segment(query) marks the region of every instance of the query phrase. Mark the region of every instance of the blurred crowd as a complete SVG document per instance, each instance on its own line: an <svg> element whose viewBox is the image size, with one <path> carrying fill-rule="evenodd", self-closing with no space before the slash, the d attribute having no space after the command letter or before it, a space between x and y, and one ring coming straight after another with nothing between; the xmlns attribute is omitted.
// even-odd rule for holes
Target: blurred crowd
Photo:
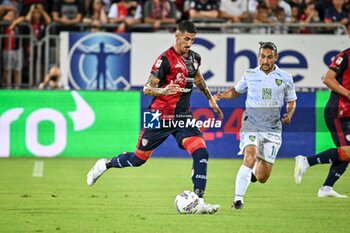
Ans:
<svg viewBox="0 0 350 233"><path fill-rule="evenodd" d="M298 23L302 25L292 33L314 33L304 25L310 23L340 23L349 28L350 5L349 0L21 0L0 0L0 20L10 22L12 30L20 22L30 22L33 26L37 37L42 36L44 26L52 22L57 23L65 30L70 30L80 23L90 24L92 30L107 30L103 25L110 24L114 32L124 32L151 28L154 32L165 25L173 25L183 19L191 19L197 22L221 22L267 24L274 23Z"/></svg>
<svg viewBox="0 0 350 233"><path fill-rule="evenodd" d="M309 34L313 33L334 34L347 34L350 30L350 0L0 0L0 28L2 56L1 63L1 86L6 88L18 88L21 84L22 71L25 64L23 56L27 57L31 54L34 58L38 56L37 52L23 40L19 40L15 35L29 34L38 41L44 38L50 25L50 33L57 34L61 31L107 31L120 33L127 32L153 32L161 30L174 30L177 22L184 19L190 19L197 23L205 23L208 29L215 29L209 25L214 22L217 30L217 25L228 25L234 28L232 33L259 33L290 34L294 33ZM331 27L316 27L320 24L343 24L342 32L336 31ZM271 27L270 25L294 25L294 27L277 26ZM31 29L21 28L23 24L30 25Z"/></svg>

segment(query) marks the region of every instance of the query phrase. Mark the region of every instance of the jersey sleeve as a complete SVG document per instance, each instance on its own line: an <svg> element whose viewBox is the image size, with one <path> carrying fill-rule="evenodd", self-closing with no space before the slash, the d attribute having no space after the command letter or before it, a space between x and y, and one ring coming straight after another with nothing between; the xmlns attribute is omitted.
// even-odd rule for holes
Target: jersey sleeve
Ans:
<svg viewBox="0 0 350 233"><path fill-rule="evenodd" d="M235 90L240 93L245 93L247 90L247 86L246 73L245 71L242 77L238 83L234 86Z"/></svg>
<svg viewBox="0 0 350 233"><path fill-rule="evenodd" d="M289 77L286 82L285 85L286 85L285 96L285 100L288 102L293 101L297 99L296 90L295 92L295 87L292 76L290 74Z"/></svg>
<svg viewBox="0 0 350 233"><path fill-rule="evenodd" d="M165 56L162 55L158 57L152 66L151 73L153 75L160 79L160 87L161 85L161 84L166 82L166 77L170 70L170 64L168 60Z"/></svg>
<svg viewBox="0 0 350 233"><path fill-rule="evenodd" d="M347 69L348 65L348 57L344 52L340 52L342 53L337 54L333 61L332 62L329 66L329 70L330 69L336 72L337 75L341 74Z"/></svg>

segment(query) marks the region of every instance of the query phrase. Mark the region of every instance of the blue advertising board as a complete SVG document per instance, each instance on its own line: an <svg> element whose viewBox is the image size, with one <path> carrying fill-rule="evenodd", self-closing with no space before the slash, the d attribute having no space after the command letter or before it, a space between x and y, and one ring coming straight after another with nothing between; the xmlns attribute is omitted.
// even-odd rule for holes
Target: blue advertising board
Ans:
<svg viewBox="0 0 350 233"><path fill-rule="evenodd" d="M297 93L298 97L297 104L297 109L290 125L283 125L282 146L277 157L293 157L299 154L313 154L315 150L315 93ZM234 100L223 100L218 103L223 112L225 117L220 128L210 128L202 129L211 158L242 158L242 156L237 155L239 151L239 132L242 114L244 110L246 95L243 95ZM192 111L196 119L207 119L215 116L208 104L208 101L201 93L193 92L191 101ZM180 149L173 137L169 137L165 142L154 151L152 157L177 157L181 158L189 156L187 151ZM152 98L142 94L141 101L142 109L141 113L146 110ZM143 116L141 116L141 123L140 127L143 128ZM282 114L286 111L283 109Z"/></svg>

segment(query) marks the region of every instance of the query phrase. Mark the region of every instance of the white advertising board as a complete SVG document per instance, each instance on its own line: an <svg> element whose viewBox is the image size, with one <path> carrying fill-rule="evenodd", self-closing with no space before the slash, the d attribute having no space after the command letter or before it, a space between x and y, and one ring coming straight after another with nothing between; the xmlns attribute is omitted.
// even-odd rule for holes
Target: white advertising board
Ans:
<svg viewBox="0 0 350 233"><path fill-rule="evenodd" d="M296 87L324 88L322 78L327 69L327 66L336 53L350 46L350 41L347 36L329 35L241 35L219 34L198 34L192 49L197 52L202 56L202 65L200 69L202 73L205 77L209 86L232 86L240 79L245 69L257 66L257 54L259 46L259 41L272 41L277 45L278 51L280 57L277 64L283 69L293 75ZM174 34L142 33L134 33L131 37L131 60L130 81L132 86L143 86L148 78L151 67L157 56L174 44L175 38Z"/></svg>

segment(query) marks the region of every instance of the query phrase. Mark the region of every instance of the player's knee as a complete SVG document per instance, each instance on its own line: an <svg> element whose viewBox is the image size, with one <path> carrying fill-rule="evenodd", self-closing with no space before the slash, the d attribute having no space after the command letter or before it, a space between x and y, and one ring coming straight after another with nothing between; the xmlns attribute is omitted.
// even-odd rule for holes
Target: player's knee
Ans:
<svg viewBox="0 0 350 233"><path fill-rule="evenodd" d="M133 167L138 167L144 164L150 157L153 151L154 150L144 151L137 149L135 151L133 156L131 156L130 161L131 162Z"/></svg>
<svg viewBox="0 0 350 233"><path fill-rule="evenodd" d="M261 183L266 183L269 177L270 176L261 176L263 177L256 176L258 182Z"/></svg>
<svg viewBox="0 0 350 233"><path fill-rule="evenodd" d="M147 160L143 160L139 158L135 155L133 155L130 159L130 163L131 163L133 167L138 167L144 164Z"/></svg>
<svg viewBox="0 0 350 233"><path fill-rule="evenodd" d="M244 153L244 163L247 167L252 168L257 160L257 148L254 146L249 146L245 148Z"/></svg>
<svg viewBox="0 0 350 233"><path fill-rule="evenodd" d="M254 145L248 145L248 146L244 148L244 155L248 157L256 157L258 152L257 147Z"/></svg>
<svg viewBox="0 0 350 233"><path fill-rule="evenodd" d="M200 148L196 150L192 153L192 157L201 161L201 160L206 161L208 160L209 156L208 150L205 148Z"/></svg>
<svg viewBox="0 0 350 233"><path fill-rule="evenodd" d="M338 150L338 154L339 160L347 162L350 162L350 146L341 146L343 147L339 147Z"/></svg>
<svg viewBox="0 0 350 233"><path fill-rule="evenodd" d="M196 151L199 149L205 149L206 151L206 144L203 138L199 136L193 136L191 137L185 138L182 143L183 148L185 148L191 155Z"/></svg>

